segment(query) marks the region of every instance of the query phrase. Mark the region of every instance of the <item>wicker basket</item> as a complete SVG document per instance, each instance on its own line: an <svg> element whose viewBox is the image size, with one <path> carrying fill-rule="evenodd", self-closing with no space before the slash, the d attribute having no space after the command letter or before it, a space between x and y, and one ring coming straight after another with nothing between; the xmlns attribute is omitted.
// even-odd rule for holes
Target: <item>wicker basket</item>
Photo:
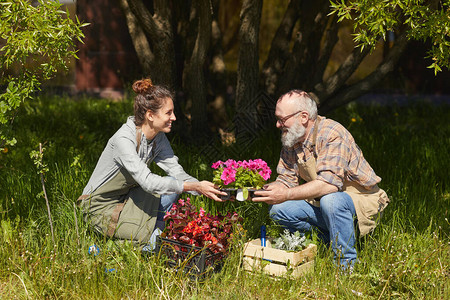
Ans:
<svg viewBox="0 0 450 300"><path fill-rule="evenodd" d="M224 256L223 253L213 253L209 248L202 248L182 243L174 240L158 237L157 240L156 253L161 257L166 258L166 264L171 267L181 270L191 275L203 277L209 274L213 271L217 271L221 268Z"/></svg>

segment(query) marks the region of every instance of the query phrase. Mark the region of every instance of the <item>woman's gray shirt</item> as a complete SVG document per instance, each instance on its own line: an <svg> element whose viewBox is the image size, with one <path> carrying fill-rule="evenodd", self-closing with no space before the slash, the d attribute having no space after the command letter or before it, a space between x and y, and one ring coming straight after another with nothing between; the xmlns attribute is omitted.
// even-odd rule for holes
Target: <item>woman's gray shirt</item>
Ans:
<svg viewBox="0 0 450 300"><path fill-rule="evenodd" d="M152 141L148 142L143 133L140 137L140 141L139 153L137 153L136 127L134 121L134 117L130 116L127 121L109 140L99 159L92 175L88 183L83 191L83 195L89 195L114 177L119 172L120 168L124 168L132 177L146 192L159 194L182 193L184 181L199 181L187 174L178 162L178 157L174 155L173 151L167 138L163 132L158 133ZM153 161L169 175L164 178L151 172L147 165Z"/></svg>

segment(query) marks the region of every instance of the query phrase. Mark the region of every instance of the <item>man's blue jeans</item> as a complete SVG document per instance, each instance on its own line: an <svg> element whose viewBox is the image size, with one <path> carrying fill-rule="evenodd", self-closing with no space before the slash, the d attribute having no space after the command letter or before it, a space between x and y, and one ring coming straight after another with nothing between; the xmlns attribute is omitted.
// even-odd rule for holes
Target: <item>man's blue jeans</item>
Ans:
<svg viewBox="0 0 450 300"><path fill-rule="evenodd" d="M354 222L356 218L356 211L351 197L346 192L337 192L323 196L320 200L320 207L316 207L303 200L292 200L271 206L270 211L270 217L278 223L293 232L295 231L306 232L316 229L320 238L327 244L330 242L335 256L336 263L341 264L345 268L352 265L356 262L357 256L355 245L356 239Z"/></svg>

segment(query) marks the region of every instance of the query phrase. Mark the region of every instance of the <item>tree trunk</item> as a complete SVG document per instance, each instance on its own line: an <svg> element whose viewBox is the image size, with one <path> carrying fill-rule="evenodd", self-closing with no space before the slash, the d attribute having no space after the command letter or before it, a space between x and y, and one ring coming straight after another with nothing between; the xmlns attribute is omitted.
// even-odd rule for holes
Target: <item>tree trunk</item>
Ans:
<svg viewBox="0 0 450 300"><path fill-rule="evenodd" d="M197 136L201 136L207 134L208 130L206 108L206 97L207 93L204 70L204 66L206 59L206 55L209 48L211 33L211 28L212 12L209 0L197 0L193 6L196 11L197 20L197 34L193 50L187 65L186 74L186 89L188 94L188 98L192 101L192 132Z"/></svg>
<svg viewBox="0 0 450 300"><path fill-rule="evenodd" d="M267 59L259 73L259 34L263 0L242 0L239 17L235 17L239 1L204 0L186 1L154 0L146 4L141 0L121 0L135 48L139 55L142 67L147 70L155 83L167 85L186 97L178 97L182 103L176 103L176 113L179 121L176 128L181 124L180 133L187 134L186 126L183 122L183 116L191 120L192 132L203 136L210 128L227 127L226 100L226 90L228 81L224 60L228 45L236 43L233 37L238 31L239 39L235 94L231 109L236 111L235 120L236 138L240 139L238 131L258 130L258 113L265 109L265 115L274 114L261 105L263 98L269 102L291 89L298 88L311 92L319 103L320 112L326 112L355 99L375 86L392 69L406 45L405 37L397 39L389 54L371 75L350 86L346 85L351 75L355 72L369 52L366 46L364 51L356 49L343 61L335 73L324 79L324 73L339 39L338 32L341 23L337 23L338 16L330 13L329 0L290 0L272 40ZM274 103L267 103L271 108Z"/></svg>
<svg viewBox="0 0 450 300"><path fill-rule="evenodd" d="M211 46L209 66L210 64L209 73L210 71L209 81L209 88L211 88L213 100L208 105L208 114L212 119L209 125L212 131L217 131L219 127L223 129L232 125L229 122L229 118L226 111L227 99L226 91L227 87L226 68L223 53L223 36L219 24L218 16L220 3L220 0L212 0L213 10L212 28L211 37Z"/></svg>
<svg viewBox="0 0 450 300"><path fill-rule="evenodd" d="M172 24L171 1L165 0L156 0L153 2L154 8L154 14L152 15L142 1L143 0L125 0L127 1L131 11L139 21L144 31L148 35L152 51L154 55L154 59L152 65L153 70L150 70L150 77L154 83L164 85L170 88L174 88L176 76L175 54L173 34Z"/></svg>
<svg viewBox="0 0 450 300"><path fill-rule="evenodd" d="M262 7L262 0L244 0L242 6L240 17L241 22L239 31L240 43L237 74L236 99L236 103L235 105L238 111L243 107L248 105L254 100L258 92L259 60L259 29Z"/></svg>
<svg viewBox="0 0 450 300"><path fill-rule="evenodd" d="M153 64L155 60L145 33L142 28L140 24L134 14L132 13L127 1L125 0L119 0L120 4L126 18L128 28L140 65L145 76L150 76L151 72L153 68L152 64Z"/></svg>
<svg viewBox="0 0 450 300"><path fill-rule="evenodd" d="M283 18L278 28L272 41L269 53L262 70L261 76L265 92L270 95L274 95L277 89L280 77L281 77L286 66L285 65L290 55L289 45L291 40L294 27L299 17L299 15L301 0L294 0L290 1Z"/></svg>
<svg viewBox="0 0 450 300"><path fill-rule="evenodd" d="M326 0L309 0L301 2L300 13L300 22L299 31L296 35L292 51L283 75L283 80L278 84L277 96L286 92L293 88L298 88L306 90L309 89L313 79L316 78L315 73L320 51L323 33L327 25L327 14L329 7Z"/></svg>

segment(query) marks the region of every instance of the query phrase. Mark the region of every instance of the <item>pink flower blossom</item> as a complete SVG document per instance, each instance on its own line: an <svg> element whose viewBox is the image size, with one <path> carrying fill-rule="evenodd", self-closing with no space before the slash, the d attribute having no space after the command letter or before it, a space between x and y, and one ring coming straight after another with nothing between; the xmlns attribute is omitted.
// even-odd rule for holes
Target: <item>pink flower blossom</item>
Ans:
<svg viewBox="0 0 450 300"><path fill-rule="evenodd" d="M235 181L236 180L235 178L236 174L236 170L232 168L225 168L221 176L221 180L223 180L225 186Z"/></svg>
<svg viewBox="0 0 450 300"><path fill-rule="evenodd" d="M221 186L226 186L236 181L241 178L236 178L237 174L249 177L249 180L253 182L260 180L266 181L270 178L271 170L263 159L259 159L249 160L236 161L232 159L229 159L224 162L220 161L220 160L211 165L213 169L215 169L214 173L216 184L220 182ZM260 179L257 179L260 175ZM241 180L239 184L242 184Z"/></svg>
<svg viewBox="0 0 450 300"><path fill-rule="evenodd" d="M257 166L258 169L265 169L263 168L267 167L267 163L261 159L258 159L254 160L254 162Z"/></svg>
<svg viewBox="0 0 450 300"><path fill-rule="evenodd" d="M269 169L264 169L258 172L261 176L262 176L264 180L268 180L269 179L271 174L271 170Z"/></svg>
<svg viewBox="0 0 450 300"><path fill-rule="evenodd" d="M235 169L239 167L238 163L235 160L229 159L224 163L227 168L235 168Z"/></svg>
<svg viewBox="0 0 450 300"><path fill-rule="evenodd" d="M239 166L245 169L249 168L249 165L247 161L245 159L244 161L240 161L238 162Z"/></svg>
<svg viewBox="0 0 450 300"><path fill-rule="evenodd" d="M204 217L205 215L205 210L201 207L200 206L199 213L200 217Z"/></svg>
<svg viewBox="0 0 450 300"><path fill-rule="evenodd" d="M214 163L213 163L211 167L214 169L216 169L220 168L223 164L223 162L219 160L220 161L218 161Z"/></svg>
<svg viewBox="0 0 450 300"><path fill-rule="evenodd" d="M256 170L258 166L253 160L249 160L248 163L248 169L252 170Z"/></svg>

